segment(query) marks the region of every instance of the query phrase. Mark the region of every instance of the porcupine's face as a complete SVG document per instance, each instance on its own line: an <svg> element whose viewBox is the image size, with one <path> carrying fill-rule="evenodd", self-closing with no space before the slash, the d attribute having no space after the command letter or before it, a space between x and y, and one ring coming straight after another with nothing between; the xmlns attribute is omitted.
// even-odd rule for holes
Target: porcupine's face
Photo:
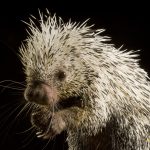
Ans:
<svg viewBox="0 0 150 150"><path fill-rule="evenodd" d="M25 99L26 99L32 102L42 105L49 105L53 110L53 106L59 106L59 102L63 105L64 101L65 101L69 102L71 98L78 98L82 92L82 89L86 80L85 76L83 74L82 70L83 70L78 61L80 61L80 60L70 53L63 56L63 50L58 50L57 54L51 58L52 61L47 64L39 64L39 63L32 68L31 66L26 68L27 70L27 87L25 91ZM38 59L43 59L39 57Z"/></svg>
<svg viewBox="0 0 150 150"><path fill-rule="evenodd" d="M24 65L26 76L27 86L24 95L26 100L31 102L35 104L32 115L31 120L34 126L40 129L45 130L48 128L50 120L49 115L52 112L58 111L62 109L66 109L73 106L82 107L82 98L83 92L89 82L88 81L88 72L85 70L87 69L82 63L79 51L80 51L80 41L81 35L79 35L78 31L70 28L69 25L65 27L58 27L54 22L56 17L49 19L49 25L43 24L41 26L41 30L35 28L31 28L32 35L27 39L26 45L22 46L21 51L20 49L22 61ZM34 117L34 114L38 114L36 117Z"/></svg>

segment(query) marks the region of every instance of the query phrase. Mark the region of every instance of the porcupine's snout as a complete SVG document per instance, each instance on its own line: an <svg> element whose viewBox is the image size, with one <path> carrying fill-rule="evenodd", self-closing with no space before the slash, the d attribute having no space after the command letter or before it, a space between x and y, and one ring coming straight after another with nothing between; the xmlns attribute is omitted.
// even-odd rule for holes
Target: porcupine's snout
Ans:
<svg viewBox="0 0 150 150"><path fill-rule="evenodd" d="M28 85L25 91L24 96L26 100L31 102L43 105L49 105L54 104L57 99L57 94L55 93L57 93L55 89L50 87L49 85L43 82L39 81L33 81L32 83Z"/></svg>

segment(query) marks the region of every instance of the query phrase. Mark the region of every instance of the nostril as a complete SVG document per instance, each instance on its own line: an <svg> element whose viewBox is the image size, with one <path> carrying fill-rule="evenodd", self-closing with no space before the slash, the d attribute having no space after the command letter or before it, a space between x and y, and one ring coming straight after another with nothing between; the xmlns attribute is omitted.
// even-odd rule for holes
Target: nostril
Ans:
<svg viewBox="0 0 150 150"><path fill-rule="evenodd" d="M52 89L51 88L49 85L43 82L39 81L33 81L26 89L24 93L24 96L26 100L32 102L43 105L48 105L52 103L53 102L55 101L53 100L57 100L57 97L56 90Z"/></svg>
<svg viewBox="0 0 150 150"><path fill-rule="evenodd" d="M27 94L28 97L31 101L33 98L34 102L36 99L41 99L44 95L45 94L43 88L42 87L38 85L38 86L30 88L30 89Z"/></svg>
<svg viewBox="0 0 150 150"><path fill-rule="evenodd" d="M44 97L45 93L42 87L41 86L37 86L31 93L33 94L30 94L34 97L32 98L38 99L42 99Z"/></svg>
<svg viewBox="0 0 150 150"><path fill-rule="evenodd" d="M34 95L33 91L29 91L28 94L27 94L29 99L30 99L35 96Z"/></svg>
<svg viewBox="0 0 150 150"><path fill-rule="evenodd" d="M35 82L31 82L33 83L31 84L26 88L25 93L24 95L26 100L32 102L39 103L37 104L42 104L46 102L47 100L47 93L43 85L44 85L42 82L38 81L33 81Z"/></svg>
<svg viewBox="0 0 150 150"><path fill-rule="evenodd" d="M29 87L27 87L24 93L24 96L27 101L32 101L32 99L34 96L33 90Z"/></svg>

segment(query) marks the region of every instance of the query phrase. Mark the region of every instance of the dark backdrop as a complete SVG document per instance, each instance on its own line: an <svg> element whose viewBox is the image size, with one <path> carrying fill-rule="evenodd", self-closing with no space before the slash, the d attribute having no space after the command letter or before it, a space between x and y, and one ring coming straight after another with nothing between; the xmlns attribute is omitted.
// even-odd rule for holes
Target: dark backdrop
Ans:
<svg viewBox="0 0 150 150"><path fill-rule="evenodd" d="M26 35L25 29L26 25L20 21L22 20L27 21L31 13L35 16L38 16L38 7L41 11L45 11L45 8L48 8L50 12L55 13L60 16L66 21L72 18L72 21L77 21L84 22L87 18L91 18L88 25L95 24L95 28L105 28L106 30L105 34L112 37L112 41L118 48L122 45L124 45L124 48L136 50L140 49L140 64L149 74L150 70L149 51L150 46L149 42L150 24L150 13L147 7L147 4L138 2L134 3L124 3L122 0L119 4L118 2L111 3L108 1L99 1L99 3L95 1L86 2L82 1L62 1L40 0L35 1L23 0L18 2L14 1L3 0L3 3L0 4L0 81L7 80L12 80L20 82L24 81L24 76L21 64L17 55L18 51L21 41L25 39ZM0 87L0 150L42 150L48 141L44 141L37 139L32 131L28 131L21 133L30 127L29 118L28 114L22 113L15 119L16 116L21 109L23 105L19 106L19 105L23 98L23 91L19 90L4 88ZM53 150L60 149L65 149L68 147L65 143L65 134L61 134L60 136L56 137L56 139L50 142L45 149ZM24 88L20 85L15 85L8 85L11 86L19 88ZM12 83L10 82L6 82L4 83L0 83L0 85L7 85Z"/></svg>

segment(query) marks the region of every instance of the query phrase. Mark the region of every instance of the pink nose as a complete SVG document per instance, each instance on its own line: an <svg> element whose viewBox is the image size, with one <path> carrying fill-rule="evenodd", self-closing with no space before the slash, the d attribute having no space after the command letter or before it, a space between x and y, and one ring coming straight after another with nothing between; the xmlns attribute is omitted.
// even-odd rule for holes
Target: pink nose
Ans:
<svg viewBox="0 0 150 150"><path fill-rule="evenodd" d="M55 101L56 97L56 94L52 88L48 85L43 82L39 81L35 81L27 87L24 94L26 100L32 102L43 105L48 105Z"/></svg>

